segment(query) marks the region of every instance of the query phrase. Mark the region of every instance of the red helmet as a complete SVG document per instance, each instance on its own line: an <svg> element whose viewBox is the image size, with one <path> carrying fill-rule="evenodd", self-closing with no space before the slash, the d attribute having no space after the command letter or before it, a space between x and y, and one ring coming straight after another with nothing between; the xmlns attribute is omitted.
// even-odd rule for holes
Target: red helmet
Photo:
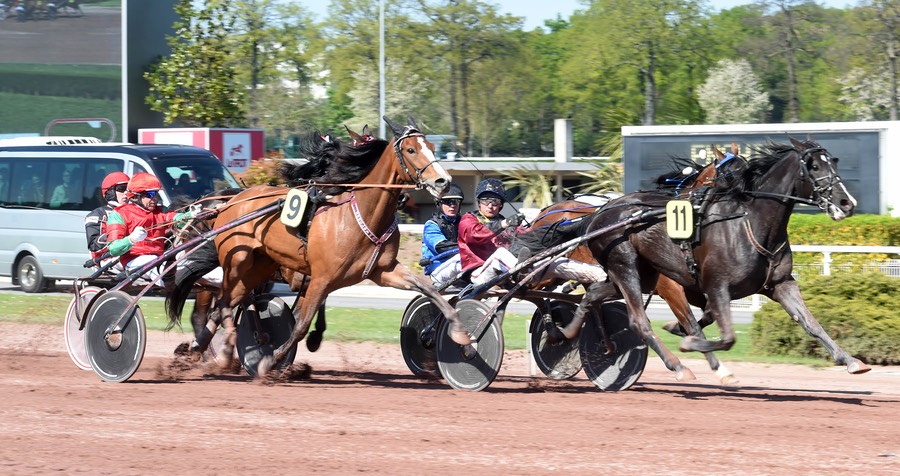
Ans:
<svg viewBox="0 0 900 476"><path fill-rule="evenodd" d="M127 174L117 171L107 175L103 180L101 186L101 190L103 195L105 196L108 190L116 185L121 184L127 184L130 179Z"/></svg>
<svg viewBox="0 0 900 476"><path fill-rule="evenodd" d="M133 194L137 194L151 190L160 190L162 187L158 178L151 174L144 172L139 172L131 178L128 184L128 191Z"/></svg>

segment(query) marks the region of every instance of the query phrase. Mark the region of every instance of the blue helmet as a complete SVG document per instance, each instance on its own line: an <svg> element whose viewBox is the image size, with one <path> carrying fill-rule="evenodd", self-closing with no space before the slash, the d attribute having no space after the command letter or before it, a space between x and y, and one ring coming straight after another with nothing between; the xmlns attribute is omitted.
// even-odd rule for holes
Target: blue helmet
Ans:
<svg viewBox="0 0 900 476"><path fill-rule="evenodd" d="M476 191L476 199L484 198L484 195L489 194L495 195L503 201L506 202L506 194L505 189L501 181L495 178L491 178L480 181L477 186Z"/></svg>

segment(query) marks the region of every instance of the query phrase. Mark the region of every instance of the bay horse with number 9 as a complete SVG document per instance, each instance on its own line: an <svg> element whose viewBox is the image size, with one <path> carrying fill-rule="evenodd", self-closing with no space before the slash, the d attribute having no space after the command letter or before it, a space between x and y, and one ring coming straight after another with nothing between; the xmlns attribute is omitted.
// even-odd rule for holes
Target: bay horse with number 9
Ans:
<svg viewBox="0 0 900 476"><path fill-rule="evenodd" d="M280 172L285 180L306 187L311 176L319 183L319 208L309 224L306 237L299 237L281 222L278 213L268 214L215 236L219 264L225 273L218 303L226 330L225 355L229 355L236 342L232 310L247 301L252 291L272 277L280 267L310 276L303 303L295 311L296 324L288 340L275 350L273 356L260 360L258 375L263 376L284 359L292 347L306 336L317 310L331 292L370 279L377 285L415 291L426 295L452 323L451 338L461 345L470 344L470 339L454 308L443 299L427 278L413 273L397 260L400 236L397 230L396 205L403 188L424 188L437 198L446 188L452 179L435 158L433 145L429 143L412 118L403 127L384 117L395 136L391 142L379 139L349 144L327 135L310 134L301 146L311 162L303 165L283 163ZM215 220L216 228L289 195L290 187L256 186L235 195ZM179 286L191 285L183 281Z"/></svg>

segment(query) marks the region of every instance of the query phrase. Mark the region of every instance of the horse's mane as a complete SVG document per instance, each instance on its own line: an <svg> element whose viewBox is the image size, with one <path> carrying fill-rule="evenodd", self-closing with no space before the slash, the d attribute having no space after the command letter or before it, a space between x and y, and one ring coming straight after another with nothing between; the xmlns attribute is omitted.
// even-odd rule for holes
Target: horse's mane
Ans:
<svg viewBox="0 0 900 476"><path fill-rule="evenodd" d="M753 148L752 158L745 169L736 173L737 179L729 191L733 194L741 195L748 191L757 190L765 179L767 173L778 163L790 155L798 153L794 145L775 143L769 139L764 145ZM817 143L811 140L799 141L808 148L820 147Z"/></svg>
<svg viewBox="0 0 900 476"><path fill-rule="evenodd" d="M300 155L309 161L303 165L290 162L282 162L279 166L279 175L291 186L301 185L312 181L336 184L350 184L359 182L368 174L380 158L388 144L386 140L376 139L356 144L346 143L329 134L318 131L309 132L300 142ZM338 193L342 187L328 187L321 190L326 193Z"/></svg>

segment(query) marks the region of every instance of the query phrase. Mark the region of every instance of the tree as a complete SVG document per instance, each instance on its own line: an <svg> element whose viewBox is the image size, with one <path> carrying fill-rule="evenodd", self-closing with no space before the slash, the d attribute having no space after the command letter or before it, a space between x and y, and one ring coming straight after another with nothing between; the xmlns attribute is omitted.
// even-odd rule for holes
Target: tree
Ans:
<svg viewBox="0 0 900 476"><path fill-rule="evenodd" d="M418 31L419 35L429 39L432 46L430 54L445 61L448 80L450 119L453 132L464 145L464 153L470 156L473 145L473 137L471 131L469 94L473 66L494 56L511 54L518 45L510 42L508 33L521 26L521 19L507 15L498 15L496 7L480 1L444 0L432 3L425 0L419 0L419 7L430 23Z"/></svg>
<svg viewBox="0 0 900 476"><path fill-rule="evenodd" d="M884 119L889 115L892 100L891 89L891 72L884 67L882 71L873 73L860 68L854 68L840 78L841 90L840 101L849 107L853 120L862 121L868 121Z"/></svg>
<svg viewBox="0 0 900 476"><path fill-rule="evenodd" d="M575 104L584 104L583 95L595 95L609 106L639 111L641 125L652 125L656 123L660 105L667 99L672 107L683 103L696 83L694 71L705 69L705 61L700 48L713 42L704 40L703 10L699 2L694 0L636 0L628 3L615 0L596 0L584 14L573 17L572 27L566 36L572 48L560 72L570 79L564 87L565 93L571 96Z"/></svg>
<svg viewBox="0 0 900 476"><path fill-rule="evenodd" d="M866 27L865 31L870 32L870 42L881 52L888 68L878 68L886 71L888 91L889 120L897 120L900 109L900 94L898 94L898 76L900 76L900 0L869 0L860 10L860 14Z"/></svg>
<svg viewBox="0 0 900 476"><path fill-rule="evenodd" d="M150 84L149 94L145 100L152 110L163 114L163 121L167 125L179 122L187 126L210 127L245 127L244 111L242 106L243 96L240 86L235 79L235 70L228 64L227 37L232 32L232 23L225 3L215 1L205 2L198 11L193 8L195 2L191 0L180 0L175 7L179 20L174 23L175 35L166 38L172 51L171 55L154 64L144 76Z"/></svg>
<svg viewBox="0 0 900 476"><path fill-rule="evenodd" d="M698 87L698 99L706 115L706 124L758 123L764 122L765 116L772 108L768 93L763 90L759 80L753 71L748 61L742 59L737 61L726 59L719 61L715 67L709 73L706 81Z"/></svg>

